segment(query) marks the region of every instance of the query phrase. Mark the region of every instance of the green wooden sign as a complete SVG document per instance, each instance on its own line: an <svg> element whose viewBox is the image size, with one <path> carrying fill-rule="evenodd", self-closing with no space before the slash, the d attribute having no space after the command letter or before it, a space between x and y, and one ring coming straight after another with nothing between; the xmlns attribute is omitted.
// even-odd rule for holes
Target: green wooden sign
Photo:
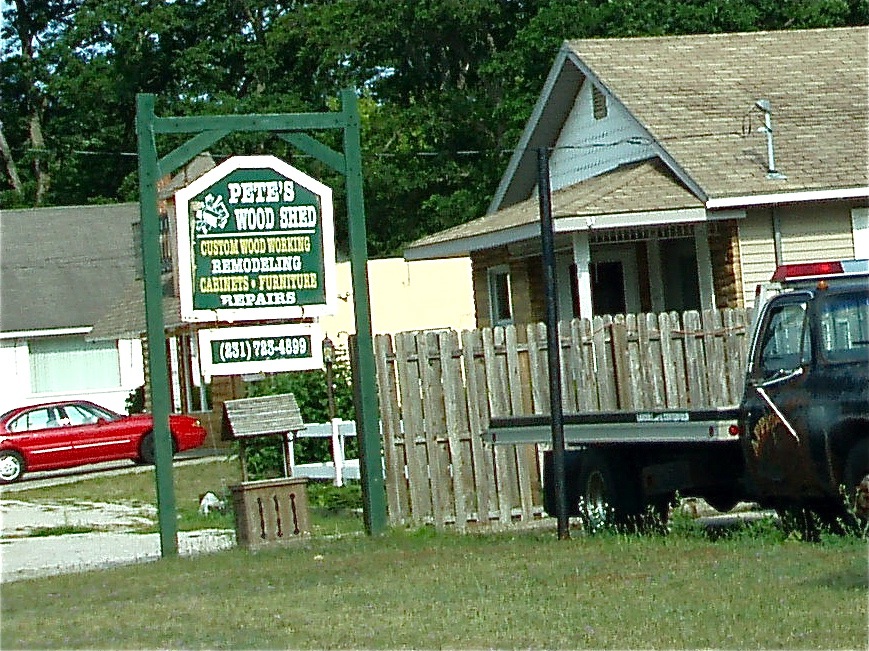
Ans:
<svg viewBox="0 0 869 651"><path fill-rule="evenodd" d="M336 305L334 232L332 194L330 188L273 156L237 156L229 159L176 193L176 226L179 267L178 277L182 319L191 322L238 321L315 317L334 313Z"/></svg>

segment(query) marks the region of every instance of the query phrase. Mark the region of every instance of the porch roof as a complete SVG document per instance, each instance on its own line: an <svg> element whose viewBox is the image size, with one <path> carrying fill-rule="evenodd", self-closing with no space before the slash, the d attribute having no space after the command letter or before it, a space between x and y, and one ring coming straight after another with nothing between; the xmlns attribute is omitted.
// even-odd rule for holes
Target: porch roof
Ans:
<svg viewBox="0 0 869 651"><path fill-rule="evenodd" d="M651 159L622 166L609 173L594 177L552 193L552 211L554 221L572 217L595 217L603 215L625 215L661 212L661 223L665 223L678 211L703 209L704 204L677 179L660 159ZM537 237L539 233L539 201L536 196L504 209L415 241L405 251L405 258L410 259L467 255L471 251L499 245L501 238L515 239Z"/></svg>

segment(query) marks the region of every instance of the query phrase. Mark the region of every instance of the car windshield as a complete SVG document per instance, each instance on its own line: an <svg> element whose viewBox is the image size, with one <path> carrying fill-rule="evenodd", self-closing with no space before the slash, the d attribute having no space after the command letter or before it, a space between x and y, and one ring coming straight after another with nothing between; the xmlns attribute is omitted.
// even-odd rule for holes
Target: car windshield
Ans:
<svg viewBox="0 0 869 651"><path fill-rule="evenodd" d="M113 421L124 417L101 406L88 403L56 403L51 405L37 406L26 410L11 419L6 425L7 431L16 432L50 429L72 425L85 425L94 424L101 420ZM17 410L12 410L6 414L9 414Z"/></svg>

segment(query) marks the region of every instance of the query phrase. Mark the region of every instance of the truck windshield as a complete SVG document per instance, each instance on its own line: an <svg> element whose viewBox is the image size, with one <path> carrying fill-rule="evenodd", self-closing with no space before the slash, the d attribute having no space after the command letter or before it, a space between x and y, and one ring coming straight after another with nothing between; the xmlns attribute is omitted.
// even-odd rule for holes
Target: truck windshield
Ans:
<svg viewBox="0 0 869 651"><path fill-rule="evenodd" d="M869 361L869 292L854 292L830 295L821 308L820 323L823 352L830 362Z"/></svg>

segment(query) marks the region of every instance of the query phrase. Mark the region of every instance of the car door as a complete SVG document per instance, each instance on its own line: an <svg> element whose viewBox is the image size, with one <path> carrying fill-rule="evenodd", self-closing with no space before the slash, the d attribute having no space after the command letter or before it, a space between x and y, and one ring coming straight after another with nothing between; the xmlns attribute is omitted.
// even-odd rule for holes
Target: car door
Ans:
<svg viewBox="0 0 869 651"><path fill-rule="evenodd" d="M63 416L56 406L34 408L24 412L8 423L7 430L12 434L16 444L24 454L28 469L49 469L75 465L78 461L69 433L62 425Z"/></svg>
<svg viewBox="0 0 869 651"><path fill-rule="evenodd" d="M98 410L89 404L75 403L63 406L65 421L65 427L69 432L77 457L85 463L108 461L132 457L135 451L134 441L123 419L117 419L111 414Z"/></svg>
<svg viewBox="0 0 869 651"><path fill-rule="evenodd" d="M749 471L760 493L765 496L783 498L802 497L820 492L820 487L815 485L815 475L810 457L807 422L808 409L811 403L808 381L813 360L811 333L809 322L810 292L799 292L773 300L762 316L761 330L762 336L752 351L745 392L745 426L747 434L743 442Z"/></svg>

